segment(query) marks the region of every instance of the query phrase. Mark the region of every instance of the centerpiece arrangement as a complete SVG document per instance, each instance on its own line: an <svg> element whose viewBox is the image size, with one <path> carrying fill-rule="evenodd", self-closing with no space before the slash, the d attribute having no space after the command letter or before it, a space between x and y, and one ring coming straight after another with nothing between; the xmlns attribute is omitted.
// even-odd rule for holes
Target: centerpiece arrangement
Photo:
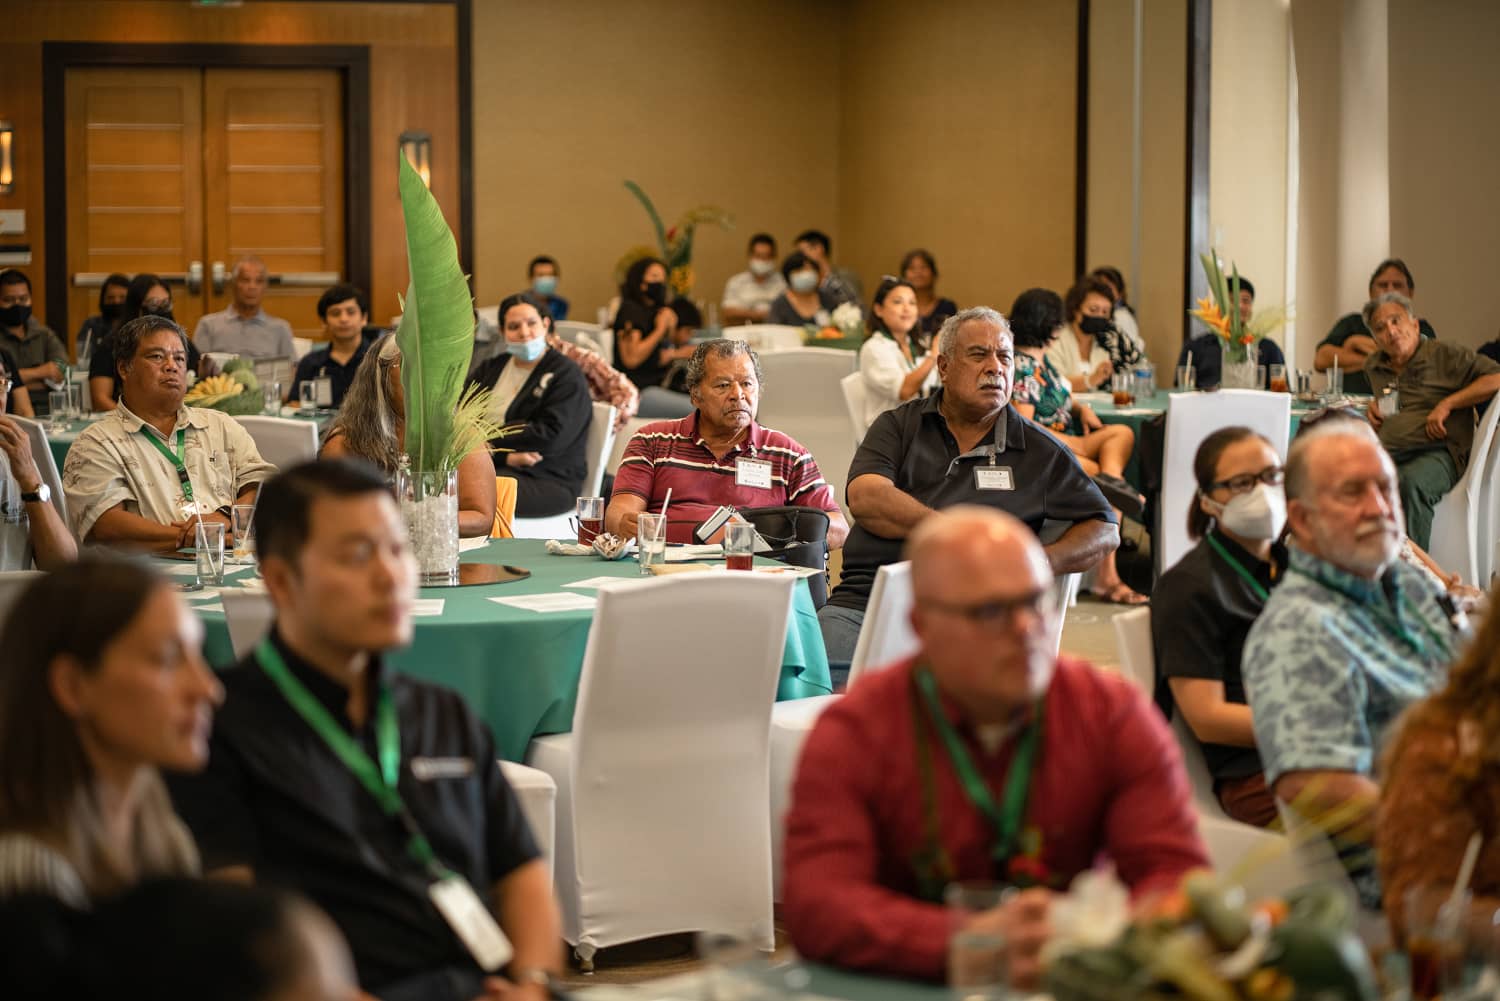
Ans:
<svg viewBox="0 0 1500 1001"><path fill-rule="evenodd" d="M215 409L234 416L256 415L261 413L265 401L251 361L237 358L228 362L219 374L199 380L187 391L184 402L187 406Z"/></svg>
<svg viewBox="0 0 1500 1001"><path fill-rule="evenodd" d="M714 224L726 230L733 230L734 218L723 209L713 205L703 205L686 210L673 227L666 228L651 199L634 180L625 180L625 186L643 206L655 230L657 248L639 245L628 250L616 265L616 284L621 283L630 265L644 257L657 256L666 264L668 271L668 286L676 297L686 297L691 293L695 278L691 263L696 228L703 224Z"/></svg>
<svg viewBox="0 0 1500 1001"><path fill-rule="evenodd" d="M1259 354L1258 343L1283 325L1289 313L1284 306L1257 311L1247 324L1243 321L1238 307L1241 282L1237 268L1231 260L1230 275L1226 278L1218 252L1211 248L1209 253L1201 254L1200 259L1210 294L1197 300L1197 308L1188 312L1221 338L1223 355L1221 386L1228 388L1258 388L1257 365Z"/></svg>

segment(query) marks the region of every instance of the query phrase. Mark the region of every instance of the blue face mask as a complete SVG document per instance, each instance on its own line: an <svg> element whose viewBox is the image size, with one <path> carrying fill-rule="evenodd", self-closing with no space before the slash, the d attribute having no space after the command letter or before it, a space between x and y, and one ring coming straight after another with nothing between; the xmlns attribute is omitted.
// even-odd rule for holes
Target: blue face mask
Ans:
<svg viewBox="0 0 1500 1001"><path fill-rule="evenodd" d="M520 342L507 342L507 352L523 362L533 362L539 358L546 348L545 337L538 337L531 340Z"/></svg>
<svg viewBox="0 0 1500 1001"><path fill-rule="evenodd" d="M557 276L553 275L544 275L533 278L532 283L532 287L533 291L542 296L549 296L553 294L557 288L558 280Z"/></svg>

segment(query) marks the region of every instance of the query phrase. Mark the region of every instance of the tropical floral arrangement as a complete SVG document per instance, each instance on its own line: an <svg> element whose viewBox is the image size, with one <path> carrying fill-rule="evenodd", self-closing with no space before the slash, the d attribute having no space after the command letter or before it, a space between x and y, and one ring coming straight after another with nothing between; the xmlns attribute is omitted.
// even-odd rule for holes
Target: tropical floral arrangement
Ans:
<svg viewBox="0 0 1500 1001"><path fill-rule="evenodd" d="M1287 306L1271 307L1254 312L1248 324L1242 321L1238 307L1241 282L1236 266L1231 262L1231 275L1226 279L1217 251L1211 248L1209 253L1199 255L1211 295L1197 299L1197 308L1188 312L1224 340L1224 361L1232 363L1243 363L1257 356L1255 344L1283 327L1291 315Z"/></svg>
<svg viewBox="0 0 1500 1001"><path fill-rule="evenodd" d="M665 226L651 199L634 180L625 180L625 186L643 206L655 230L657 248L639 245L628 250L616 264L616 284L622 282L630 265L644 257L659 256L668 267L668 286L677 297L689 295L694 283L694 274L691 263L695 231L699 225L712 223L730 231L734 225L733 217L723 209L713 205L703 205L687 210L671 228Z"/></svg>

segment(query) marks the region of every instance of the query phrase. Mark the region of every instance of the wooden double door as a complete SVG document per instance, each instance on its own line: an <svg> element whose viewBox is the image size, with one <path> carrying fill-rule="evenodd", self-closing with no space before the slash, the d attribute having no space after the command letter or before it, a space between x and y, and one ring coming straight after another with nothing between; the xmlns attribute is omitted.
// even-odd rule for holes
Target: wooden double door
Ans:
<svg viewBox="0 0 1500 1001"><path fill-rule="evenodd" d="M80 68L66 72L69 317L95 313L101 280L111 272L160 274L172 288L175 318L191 333L202 314L224 309L229 302L234 261L252 254L264 260L271 277L263 308L288 320L299 338L321 336L315 305L323 290L343 278L345 270L345 146L341 73L334 69Z"/></svg>

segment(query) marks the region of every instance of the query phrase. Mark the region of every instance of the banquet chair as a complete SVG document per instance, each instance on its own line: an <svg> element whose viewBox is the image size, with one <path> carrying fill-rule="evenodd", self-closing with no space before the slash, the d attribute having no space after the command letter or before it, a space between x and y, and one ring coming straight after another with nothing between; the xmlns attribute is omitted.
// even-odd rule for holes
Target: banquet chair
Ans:
<svg viewBox="0 0 1500 1001"><path fill-rule="evenodd" d="M586 443L587 467L580 496L598 496L601 488L605 462L613 447L615 435L614 428L616 409L612 404L593 402L592 415ZM513 518L512 532L514 538L547 539L577 537L572 522L574 512L569 511L550 516L534 518Z"/></svg>
<svg viewBox="0 0 1500 1001"><path fill-rule="evenodd" d="M723 336L732 339L746 341L755 352L765 354L803 349L804 343L804 329L797 326L770 324L748 324L723 328Z"/></svg>
<svg viewBox="0 0 1500 1001"><path fill-rule="evenodd" d="M1254 896L1278 895L1309 881L1309 876L1287 836L1235 820L1224 813L1213 790L1213 781L1199 742L1180 713L1173 711L1171 725L1189 783L1200 832L1215 870L1232 873L1243 858L1253 857L1253 867L1241 877L1241 885ZM1156 676L1149 607L1118 614L1113 621L1123 672L1150 701L1155 700Z"/></svg>
<svg viewBox="0 0 1500 1001"><path fill-rule="evenodd" d="M1246 426L1266 437L1283 461L1287 452L1290 430L1290 394L1226 388L1213 392L1172 394L1168 403L1158 524L1153 535L1153 547L1157 555L1156 572L1158 576L1175 564L1193 545L1186 532L1187 513L1197 486L1192 467L1199 446L1213 431L1230 426Z"/></svg>
<svg viewBox="0 0 1500 1001"><path fill-rule="evenodd" d="M234 657L238 660L248 656L259 642L269 631L275 619L275 611L269 595L264 589L226 588L220 594Z"/></svg>
<svg viewBox="0 0 1500 1001"><path fill-rule="evenodd" d="M1500 416L1500 394L1488 408L1475 434L1467 468L1455 485L1434 508L1430 544L1427 551L1434 561L1448 573L1458 573L1465 583L1481 587L1486 585L1489 575L1485 566L1494 536L1490 510L1493 506L1494 484L1487 481L1486 473L1495 473L1496 426Z"/></svg>
<svg viewBox="0 0 1500 1001"><path fill-rule="evenodd" d="M28 587L35 581L46 575L41 570L15 570L13 571L0 571L0 628L3 626L10 609Z"/></svg>
<svg viewBox="0 0 1500 1001"><path fill-rule="evenodd" d="M538 848L542 853L550 881L554 866L557 786L551 775L526 765L501 759L499 763L502 774L514 792Z"/></svg>
<svg viewBox="0 0 1500 1001"><path fill-rule="evenodd" d="M43 423L33 419L11 415L12 419L26 431L38 472L51 491L52 503L66 525L68 522L66 500L56 462L51 449Z"/></svg>
<svg viewBox="0 0 1500 1001"><path fill-rule="evenodd" d="M513 477L495 476L496 496L496 509L495 518L490 535L491 538L514 538L513 534L517 496L517 482Z"/></svg>
<svg viewBox="0 0 1500 1001"><path fill-rule="evenodd" d="M251 436L261 457L283 471L301 463L316 460L318 452L318 425L310 420L263 416L240 416L235 418Z"/></svg>
<svg viewBox="0 0 1500 1001"><path fill-rule="evenodd" d="M553 322L553 328L558 337L570 343L579 344L578 335L583 334L588 336L590 340L596 342L602 339L606 333L606 329L598 324L579 321L564 320Z"/></svg>
<svg viewBox="0 0 1500 1001"><path fill-rule="evenodd" d="M294 362L299 361L313 349L314 341L310 338L293 336L293 354L292 359Z"/></svg>
<svg viewBox="0 0 1500 1001"><path fill-rule="evenodd" d="M848 415L839 390L840 379L854 371L858 355L851 351L825 348L803 348L764 354L760 359L763 380L757 418L759 425L788 434L811 453L839 505L844 508L844 487L854 450L849 431Z"/></svg>
<svg viewBox="0 0 1500 1001"><path fill-rule="evenodd" d="M857 371L841 378L840 384L849 418L853 439L854 448L857 450L866 429L864 418L864 410L866 402L866 393L860 373Z"/></svg>
<svg viewBox="0 0 1500 1001"><path fill-rule="evenodd" d="M764 952L773 949L771 844L768 786L768 732L795 583L791 577L756 574L683 574L601 588L585 649L572 732L538 737L529 746L526 763L551 775L558 786L555 882L565 937L587 972L598 949L657 935L704 930L733 932Z"/></svg>

